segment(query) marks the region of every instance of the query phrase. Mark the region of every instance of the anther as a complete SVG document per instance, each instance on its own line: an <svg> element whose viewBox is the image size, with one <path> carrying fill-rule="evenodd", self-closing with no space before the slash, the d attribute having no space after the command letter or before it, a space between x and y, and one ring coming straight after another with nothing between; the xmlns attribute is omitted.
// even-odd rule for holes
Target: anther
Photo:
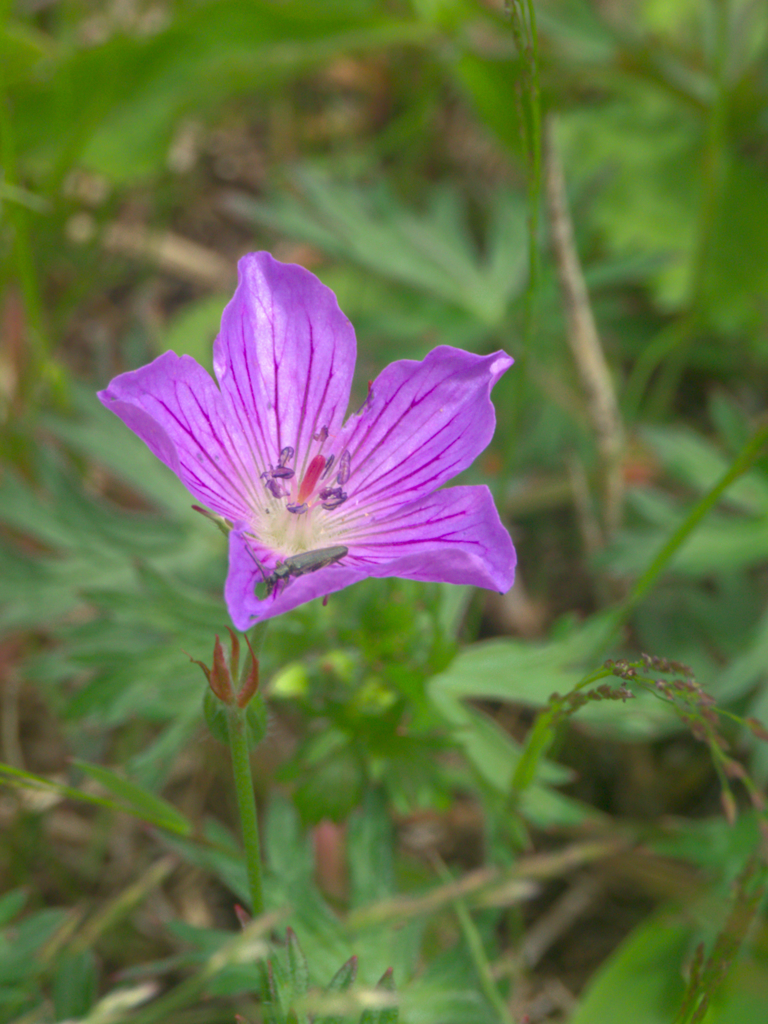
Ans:
<svg viewBox="0 0 768 1024"><path fill-rule="evenodd" d="M329 475L331 468L334 464L335 460L335 455L332 454L328 459L324 470L321 479L325 479Z"/></svg>
<svg viewBox="0 0 768 1024"><path fill-rule="evenodd" d="M351 470L351 456L348 450L345 450L340 457L339 462L339 470L336 479L338 484L343 485L348 481Z"/></svg>
<svg viewBox="0 0 768 1024"><path fill-rule="evenodd" d="M288 479L292 478L295 474L294 470L284 466L279 465L273 469L271 475L275 478Z"/></svg>
<svg viewBox="0 0 768 1024"><path fill-rule="evenodd" d="M294 455L294 447L288 446L281 450L278 462L278 467L285 468L286 464Z"/></svg>
<svg viewBox="0 0 768 1024"><path fill-rule="evenodd" d="M265 482L266 487L275 498L283 498L287 493L278 480L273 478L270 476Z"/></svg>
<svg viewBox="0 0 768 1024"><path fill-rule="evenodd" d="M327 439L329 435L329 431L327 426L323 426L318 433L313 434L313 439L317 442L323 442Z"/></svg>
<svg viewBox="0 0 768 1024"><path fill-rule="evenodd" d="M286 510L294 514L302 514L308 511L309 507L308 503L304 502L300 503L290 503L286 505Z"/></svg>
<svg viewBox="0 0 768 1024"><path fill-rule="evenodd" d="M347 500L347 494L343 491L341 487L324 489L320 494L322 508L328 510L332 510L338 507Z"/></svg>

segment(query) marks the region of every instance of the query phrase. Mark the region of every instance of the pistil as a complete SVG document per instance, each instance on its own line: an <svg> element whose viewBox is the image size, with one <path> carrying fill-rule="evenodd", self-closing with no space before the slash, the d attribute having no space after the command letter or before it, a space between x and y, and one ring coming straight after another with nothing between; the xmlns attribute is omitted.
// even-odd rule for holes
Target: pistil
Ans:
<svg viewBox="0 0 768 1024"><path fill-rule="evenodd" d="M308 466L300 485L297 500L298 505L303 504L308 497L312 495L323 471L326 464L325 456L319 454L314 456Z"/></svg>

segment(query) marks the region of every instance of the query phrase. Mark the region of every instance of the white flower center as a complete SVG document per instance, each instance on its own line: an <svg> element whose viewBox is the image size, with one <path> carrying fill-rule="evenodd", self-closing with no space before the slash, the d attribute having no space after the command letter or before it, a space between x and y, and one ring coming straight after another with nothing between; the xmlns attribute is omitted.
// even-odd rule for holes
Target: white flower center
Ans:
<svg viewBox="0 0 768 1024"><path fill-rule="evenodd" d="M277 465L261 474L264 485L264 500L256 514L258 522L254 524L254 532L262 544L285 557L332 546L339 541L339 528L332 512L346 501L347 495L342 488L350 476L350 457L347 451L343 452L337 462L334 455L327 458L319 453L311 459L302 477L298 479L289 464L294 455L294 448L286 447L280 453ZM317 438L324 440L327 432Z"/></svg>

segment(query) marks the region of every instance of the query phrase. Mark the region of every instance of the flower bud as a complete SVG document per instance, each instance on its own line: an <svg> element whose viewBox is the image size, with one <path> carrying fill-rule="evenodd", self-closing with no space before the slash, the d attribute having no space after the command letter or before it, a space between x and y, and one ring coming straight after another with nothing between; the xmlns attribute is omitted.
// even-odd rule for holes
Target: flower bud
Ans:
<svg viewBox="0 0 768 1024"><path fill-rule="evenodd" d="M231 639L231 650L229 662L226 658L218 635L216 636L213 653L213 664L211 669L200 660L189 658L201 668L215 697L224 704L230 705L236 702L239 708L245 708L258 689L259 681L259 663L246 636L246 641L250 655L250 666L236 695L236 686L238 679L240 648L239 639L232 629L228 629Z"/></svg>
<svg viewBox="0 0 768 1024"><path fill-rule="evenodd" d="M231 640L230 655L227 659L218 635L215 639L212 668L197 659L189 658L201 668L209 684L209 689L205 691L203 702L204 717L213 736L223 743L227 744L229 735L229 717L238 710L245 712L248 745L252 748L263 739L267 728L266 709L263 698L253 699L257 693L259 682L259 663L246 636L250 659L247 671L243 670L242 682L238 689L239 676L240 642L236 634L229 628Z"/></svg>

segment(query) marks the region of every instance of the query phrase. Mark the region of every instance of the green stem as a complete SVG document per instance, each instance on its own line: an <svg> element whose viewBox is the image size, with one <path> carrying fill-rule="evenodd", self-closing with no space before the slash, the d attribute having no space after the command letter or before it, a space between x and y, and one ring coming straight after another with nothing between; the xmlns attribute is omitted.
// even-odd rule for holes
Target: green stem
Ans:
<svg viewBox="0 0 768 1024"><path fill-rule="evenodd" d="M13 255L26 315L32 366L26 370L22 387L29 388L45 364L48 348L44 325L43 305L33 253L29 221L29 210L22 204L12 200L6 200L7 218L13 229ZM17 168L15 133L11 101L0 65L0 158L5 184L12 188L21 186ZM9 4L3 2L0 6L0 30L4 25Z"/></svg>
<svg viewBox="0 0 768 1024"><path fill-rule="evenodd" d="M693 508L665 543L644 573L640 576L623 602L613 611L606 616L605 625L589 659L602 657L605 651L614 640L638 604L652 588L675 554L696 527L718 502L723 494L732 483L750 469L768 441L768 422L765 422L750 438L725 474ZM511 783L511 792L515 800L533 781L540 761L546 754L555 736L556 719L566 700L561 697L550 702L539 714L527 737ZM600 668L584 677L570 692L575 692L596 681L611 674L607 669Z"/></svg>
<svg viewBox="0 0 768 1024"><path fill-rule="evenodd" d="M724 493L733 482L750 469L768 441L768 423L763 423L744 446L730 467L717 483L699 501L674 531L644 572L637 580L626 598L610 617L609 634L601 646L602 650L614 638L639 603L651 589L672 558L696 527L716 505Z"/></svg>
<svg viewBox="0 0 768 1024"><path fill-rule="evenodd" d="M514 1024L506 1003L498 989L483 944L482 938L464 901L457 898L452 904L477 974L481 988L487 1000L495 1010L501 1024ZM442 881L447 884L454 880L441 859L437 858L435 864Z"/></svg>
<svg viewBox="0 0 768 1024"><path fill-rule="evenodd" d="M260 917L264 910L260 846L255 796L252 777L247 737L246 711L233 704L229 709L228 728L234 780L240 818L242 839L244 847L253 914Z"/></svg>
<svg viewBox="0 0 768 1024"><path fill-rule="evenodd" d="M695 337L695 332L706 317L705 306L710 256L713 250L713 238L717 224L718 211L728 172L728 134L729 98L727 74L730 41L729 14L730 0L716 0L716 49L714 65L715 98L710 110L702 168L702 191L694 250L692 255L689 314L684 321L675 346L666 360L648 401L647 412L651 418L662 418L673 400Z"/></svg>
<svg viewBox="0 0 768 1024"><path fill-rule="evenodd" d="M519 0L506 6L506 12L512 23L513 38L524 61L521 79L520 115L524 149L527 161L528 243L529 274L524 299L523 329L521 343L516 352L516 371L514 377L512 428L509 432L512 442L506 456L509 466L518 457L519 445L515 443L520 434L528 384L528 355L533 349L540 278L539 225L542 185L542 138L538 40L535 10L533 0Z"/></svg>
<svg viewBox="0 0 768 1024"><path fill-rule="evenodd" d="M255 796L252 777L248 744L247 708L240 709L234 704L229 707L228 730L235 784L252 906L254 916L260 916L264 911L260 845ZM264 620L250 630L249 640L254 657L259 658L268 623ZM245 657L241 671L240 686L248 675L250 658Z"/></svg>
<svg viewBox="0 0 768 1024"><path fill-rule="evenodd" d="M624 601L606 618L605 627L593 651L593 658L600 657L620 631L638 604L654 585L675 554L695 528L718 502L728 487L751 467L768 441L768 422L765 422L750 438L725 474L694 507L665 543L644 573L640 576ZM514 800L533 782L539 763L548 751L554 738L557 718L565 703L565 698L561 697L551 701L540 713L528 735L512 780L510 791ZM585 676L570 693L575 692L611 673L603 667ZM723 771L719 771L724 788L728 788L728 781ZM721 768L716 759L716 768ZM714 753L716 746L711 744Z"/></svg>

